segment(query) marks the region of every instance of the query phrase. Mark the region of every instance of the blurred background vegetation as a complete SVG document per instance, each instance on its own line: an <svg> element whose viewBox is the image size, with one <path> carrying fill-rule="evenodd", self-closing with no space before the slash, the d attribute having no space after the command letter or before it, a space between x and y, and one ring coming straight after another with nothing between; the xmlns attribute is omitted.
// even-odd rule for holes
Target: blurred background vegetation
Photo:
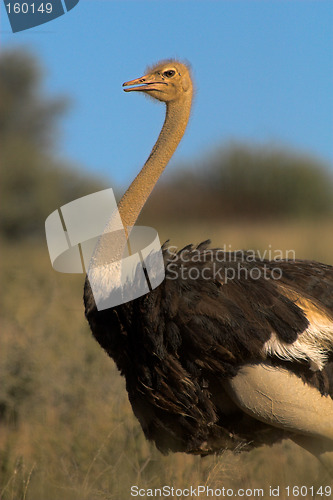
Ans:
<svg viewBox="0 0 333 500"><path fill-rule="evenodd" d="M33 54L18 49L0 53L1 203L0 237L2 246L1 275L4 291L1 306L0 369L0 499L128 499L131 484L146 488L169 484L182 488L203 483L213 487L267 488L271 485L290 485L300 483L310 486L329 484L329 479L313 458L289 442L237 456L225 452L222 456L203 459L181 455L163 457L145 440L128 404L124 382L116 372L113 364L92 339L83 315L82 292L84 276L62 275L52 271L45 242L44 223L47 216L60 206L81 196L109 187L110 183L85 172L79 166L60 160L57 152L62 119L70 103L66 96L47 96L43 87L44 69ZM333 191L332 172L320 160L274 146L261 147L232 143L196 160L193 165L182 165L171 175L165 175L154 191L140 218L140 222L157 227L161 240L171 238L171 244L182 245L212 237L214 245L230 248L275 249L294 249L297 257L314 259L333 264ZM283 491L279 498L288 498Z"/></svg>

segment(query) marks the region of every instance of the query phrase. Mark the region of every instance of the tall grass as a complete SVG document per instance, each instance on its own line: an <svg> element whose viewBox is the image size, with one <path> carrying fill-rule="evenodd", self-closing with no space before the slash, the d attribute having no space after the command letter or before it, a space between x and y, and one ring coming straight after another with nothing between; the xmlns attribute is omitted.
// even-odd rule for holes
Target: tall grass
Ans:
<svg viewBox="0 0 333 500"><path fill-rule="evenodd" d="M330 483L329 477L313 457L290 442L260 449L239 455L226 452L219 456L203 458L176 454L164 457L144 438L140 427L133 415L127 397L124 381L117 372L114 365L93 339L84 318L82 299L83 276L63 275L52 271L45 246L26 244L20 246L4 244L1 262L3 293L1 309L2 329L0 340L0 500L23 500L130 499L130 486L137 485L141 488L159 488L165 485L183 488L205 485L215 488L263 488L268 499L269 486L281 488L279 498L287 500L285 486L300 485L319 487ZM333 230L331 221L300 224L232 225L219 229L215 227L187 227L180 230L175 226L159 228L161 240L171 238L171 244L181 245L212 237L214 246L230 245L234 248L283 249L295 249L296 257L320 260L332 264ZM255 492L248 491L247 498L256 498ZM312 498L310 493L303 498Z"/></svg>

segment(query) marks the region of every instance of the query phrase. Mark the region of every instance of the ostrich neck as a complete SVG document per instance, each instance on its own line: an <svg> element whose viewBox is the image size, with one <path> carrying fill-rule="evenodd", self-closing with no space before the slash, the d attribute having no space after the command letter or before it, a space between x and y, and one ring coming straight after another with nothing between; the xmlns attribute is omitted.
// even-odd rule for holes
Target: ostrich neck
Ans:
<svg viewBox="0 0 333 500"><path fill-rule="evenodd" d="M114 230L117 214L112 214L96 246L89 265L90 269L109 261L110 257L114 260L120 259L126 244L126 237L135 223L146 201L163 171L177 147L185 131L188 121L190 113L192 96L192 92L188 92L180 99L167 104L165 121L157 141L141 171L134 180L123 196L118 206L118 210L126 233L125 239L121 236L115 240L113 245L108 238L103 237Z"/></svg>
<svg viewBox="0 0 333 500"><path fill-rule="evenodd" d="M151 153L142 169L123 196L119 204L118 209L124 226L126 230L134 225L140 213L155 185L175 151L180 141L183 136L189 119L191 104L191 96L185 95L183 99L167 104L165 121L157 141L153 148Z"/></svg>

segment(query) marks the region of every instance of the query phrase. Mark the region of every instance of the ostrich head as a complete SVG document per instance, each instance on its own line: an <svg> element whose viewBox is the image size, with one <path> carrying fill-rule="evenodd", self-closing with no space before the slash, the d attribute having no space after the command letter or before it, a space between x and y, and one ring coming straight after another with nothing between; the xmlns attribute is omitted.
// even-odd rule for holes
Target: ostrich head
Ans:
<svg viewBox="0 0 333 500"><path fill-rule="evenodd" d="M147 70L147 74L141 77L124 83L123 87L131 86L130 88L126 88L123 90L127 92L134 91L141 91L154 98L160 101L168 103L181 100L187 92L192 92L192 83L189 68L184 64L177 61L169 60L157 64Z"/></svg>

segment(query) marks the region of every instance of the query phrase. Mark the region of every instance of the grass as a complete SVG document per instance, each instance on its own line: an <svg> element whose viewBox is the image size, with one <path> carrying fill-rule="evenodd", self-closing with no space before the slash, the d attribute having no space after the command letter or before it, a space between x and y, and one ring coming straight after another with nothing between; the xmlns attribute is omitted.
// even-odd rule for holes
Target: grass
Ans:
<svg viewBox="0 0 333 500"><path fill-rule="evenodd" d="M93 340L83 315L82 292L84 276L61 275L53 271L49 262L46 247L42 245L13 245L3 244L1 274L4 291L2 302L2 331L0 342L0 500L70 500L129 499L131 485L137 485L141 488L159 488L166 485L182 488L201 485L217 488L249 489L247 498L257 498L254 489L263 488L267 499L270 487L280 487L279 499L287 500L286 486L301 485L318 487L331 484L329 477L313 457L290 442L263 448L238 456L227 452L219 456L204 458L176 454L164 457L144 438L140 427L133 415L127 397L124 381L117 372L113 363ZM214 246L226 244L233 248L294 249L297 257L320 260L332 264L333 231L331 221L302 224L295 222L260 225L224 225L223 230L210 226L177 228L172 226L159 229L161 240L171 238L171 244L182 245L212 237ZM303 498L313 498L309 492ZM213 498L201 494L200 498Z"/></svg>

